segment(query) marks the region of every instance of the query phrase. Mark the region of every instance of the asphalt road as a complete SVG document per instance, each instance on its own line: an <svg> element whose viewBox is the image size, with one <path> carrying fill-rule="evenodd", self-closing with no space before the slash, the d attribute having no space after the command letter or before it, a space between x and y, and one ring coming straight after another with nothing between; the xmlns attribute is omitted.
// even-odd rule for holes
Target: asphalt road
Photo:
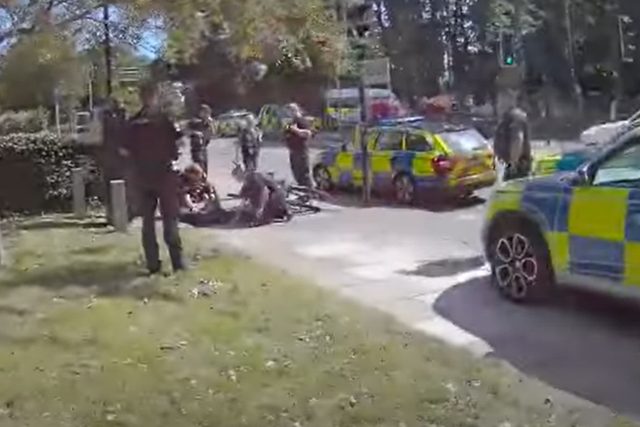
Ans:
<svg viewBox="0 0 640 427"><path fill-rule="evenodd" d="M218 234L223 241L267 261L304 275L346 296L388 312L407 324L452 344L462 346L479 355L501 358L522 372L571 395L557 392L558 400L567 405L583 406L588 404L573 395L618 411L640 417L640 365L640 311L603 298L566 293L554 303L545 307L517 306L500 299L490 286L480 250L479 234L485 207L482 198L490 192L484 190L476 203L437 209L400 208L378 201L370 207L361 207L357 195L335 198L320 214L296 218L288 224L276 224L255 229L221 229ZM229 174L234 156L231 140L212 141L209 154L210 175L222 193L238 190ZM259 169L275 172L277 177L290 178L286 151L277 145L263 148Z"/></svg>

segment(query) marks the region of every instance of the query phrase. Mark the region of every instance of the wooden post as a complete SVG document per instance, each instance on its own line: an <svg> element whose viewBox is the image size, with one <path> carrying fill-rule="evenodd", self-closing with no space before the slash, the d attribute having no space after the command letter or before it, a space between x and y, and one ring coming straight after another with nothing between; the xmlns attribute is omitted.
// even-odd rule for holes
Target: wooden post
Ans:
<svg viewBox="0 0 640 427"><path fill-rule="evenodd" d="M4 246L2 234L2 230L0 228L0 267L3 267L7 265L7 258Z"/></svg>
<svg viewBox="0 0 640 427"><path fill-rule="evenodd" d="M129 219L126 194L126 184L124 180L112 180L110 184L112 207L112 216L114 229L119 232L126 232L128 228Z"/></svg>
<svg viewBox="0 0 640 427"><path fill-rule="evenodd" d="M74 215L81 217L86 216L86 198L85 189L84 170L81 168L75 168L72 170L73 194L73 207Z"/></svg>
<svg viewBox="0 0 640 427"><path fill-rule="evenodd" d="M359 143L362 155L363 189L363 202L365 205L369 205L371 200L371 187L370 164L370 156L368 150L366 134L368 121L367 103L366 96L366 90L363 78L361 78L359 84L358 89L360 104L360 118Z"/></svg>

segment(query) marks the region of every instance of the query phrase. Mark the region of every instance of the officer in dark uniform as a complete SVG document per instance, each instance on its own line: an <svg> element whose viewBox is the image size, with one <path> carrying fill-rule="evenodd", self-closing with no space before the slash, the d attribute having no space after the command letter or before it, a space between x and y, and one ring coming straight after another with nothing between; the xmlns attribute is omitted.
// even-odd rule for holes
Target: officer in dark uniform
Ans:
<svg viewBox="0 0 640 427"><path fill-rule="evenodd" d="M532 165L531 145L529 135L528 121L526 112L519 108L514 106L504 113L497 127L494 139L494 151L497 158L505 164L505 168L504 181L527 177L531 173Z"/></svg>
<svg viewBox="0 0 640 427"><path fill-rule="evenodd" d="M245 120L244 124L240 129L238 137L237 149L239 150L245 170L257 170L259 156L262 143L262 133L257 126L256 119L252 116L248 116Z"/></svg>
<svg viewBox="0 0 640 427"><path fill-rule="evenodd" d="M155 213L159 205L163 224L164 240L168 248L172 266L174 271L185 269L182 246L178 228L179 202L179 176L174 164L179 155L177 143L181 136L175 125L161 109L158 88L155 84L146 84L141 89L140 94L143 108L128 121L123 138L123 153L130 158L138 189L140 208L142 219L142 242L148 270L152 274L158 273L162 270L155 228Z"/></svg>
<svg viewBox="0 0 640 427"><path fill-rule="evenodd" d="M213 120L211 116L211 108L203 103L200 108L198 116L190 121L189 128L191 131L190 144L192 161L197 164L199 164L206 173L208 160L207 149L209 143L213 136Z"/></svg>
<svg viewBox="0 0 640 427"><path fill-rule="evenodd" d="M300 107L296 104L292 103L287 106L291 113L292 117L292 122L285 130L284 136L285 142L289 150L290 167L295 180L299 186L313 187L310 171L309 149L308 144L313 135L308 122L304 119Z"/></svg>

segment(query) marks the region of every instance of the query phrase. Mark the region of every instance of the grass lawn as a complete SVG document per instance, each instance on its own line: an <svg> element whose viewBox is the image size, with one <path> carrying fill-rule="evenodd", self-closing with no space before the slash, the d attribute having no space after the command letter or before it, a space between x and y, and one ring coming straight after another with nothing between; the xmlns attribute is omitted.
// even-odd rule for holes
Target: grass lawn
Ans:
<svg viewBox="0 0 640 427"><path fill-rule="evenodd" d="M404 329L388 317L341 300L316 287L256 263L247 258L217 251L211 235L203 237L203 231L183 230L195 268L174 277L143 278L138 233L118 235L91 224L57 218L51 224L34 221L13 229L5 239L13 262L0 277L0 427L123 426L301 427L414 426L463 427L567 426L584 425L579 419L591 419L593 425L633 425L612 416L596 421L588 414L575 412L530 391L539 389L536 382L519 377L496 362L474 360L471 356Z"/></svg>

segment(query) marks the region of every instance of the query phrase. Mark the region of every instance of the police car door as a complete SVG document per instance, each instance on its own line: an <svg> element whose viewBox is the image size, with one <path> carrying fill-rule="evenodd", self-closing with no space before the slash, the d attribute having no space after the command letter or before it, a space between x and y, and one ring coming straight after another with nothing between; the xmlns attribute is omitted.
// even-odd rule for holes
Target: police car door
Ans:
<svg viewBox="0 0 640 427"><path fill-rule="evenodd" d="M388 128L381 128L375 141L374 147L370 154L371 160L372 187L383 191L390 189L394 178L394 167L393 169L394 159L401 153L403 153L404 131L400 129Z"/></svg>
<svg viewBox="0 0 640 427"><path fill-rule="evenodd" d="M434 142L432 138L423 131L417 130L411 130L406 137L405 144L406 156L405 165L410 166L410 172L417 184L426 182L435 176L433 170L432 161L435 156L434 149ZM399 160L395 161L397 166Z"/></svg>
<svg viewBox="0 0 640 427"><path fill-rule="evenodd" d="M567 224L568 234L569 268L572 275L582 276L586 284L597 286L614 284L640 285L640 130L633 135L625 136L628 140L592 164L587 170L590 183L573 187Z"/></svg>
<svg viewBox="0 0 640 427"><path fill-rule="evenodd" d="M352 138L353 151L351 168L352 166L352 179L355 186L363 186L363 153L360 141L360 125L355 126ZM372 150L379 133L379 128L367 128L364 137L367 145L370 159L369 160L369 165L371 165L371 157L373 152Z"/></svg>

